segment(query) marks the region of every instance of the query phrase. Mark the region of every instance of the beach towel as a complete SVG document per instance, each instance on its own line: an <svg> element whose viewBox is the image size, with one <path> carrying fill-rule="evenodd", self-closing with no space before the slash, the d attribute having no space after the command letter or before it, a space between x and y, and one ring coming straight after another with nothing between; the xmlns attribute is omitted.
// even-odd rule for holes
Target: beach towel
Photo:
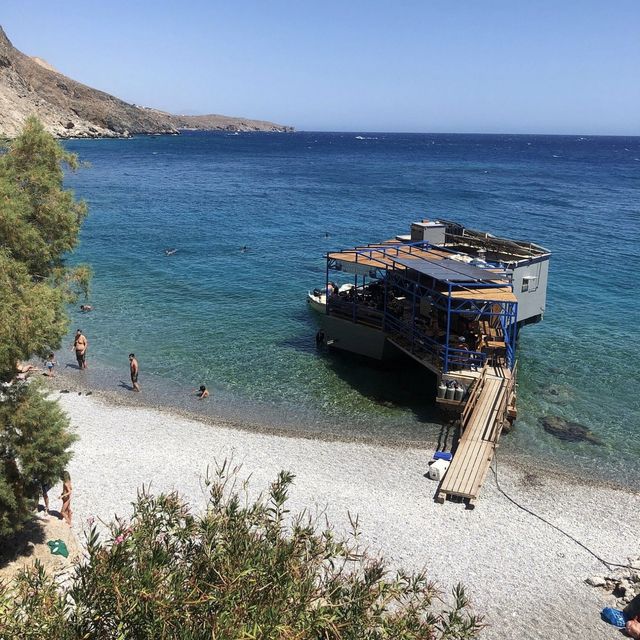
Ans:
<svg viewBox="0 0 640 640"><path fill-rule="evenodd" d="M58 539L56 540L52 540L47 542L47 546L48 545L52 554L56 555L60 555L67 559L69 553L66 544L62 540Z"/></svg>

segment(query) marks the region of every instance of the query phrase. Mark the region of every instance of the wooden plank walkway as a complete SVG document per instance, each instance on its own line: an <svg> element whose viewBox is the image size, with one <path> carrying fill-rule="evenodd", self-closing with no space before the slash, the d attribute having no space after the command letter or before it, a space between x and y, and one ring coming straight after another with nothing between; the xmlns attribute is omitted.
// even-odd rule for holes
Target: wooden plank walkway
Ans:
<svg viewBox="0 0 640 640"><path fill-rule="evenodd" d="M467 500L467 507L472 508L488 471L494 452L506 418L507 407L513 388L510 370L499 367L488 367L483 371L483 375L476 383L461 419L463 432L451 464L437 491L436 500L442 504L447 496L455 496Z"/></svg>

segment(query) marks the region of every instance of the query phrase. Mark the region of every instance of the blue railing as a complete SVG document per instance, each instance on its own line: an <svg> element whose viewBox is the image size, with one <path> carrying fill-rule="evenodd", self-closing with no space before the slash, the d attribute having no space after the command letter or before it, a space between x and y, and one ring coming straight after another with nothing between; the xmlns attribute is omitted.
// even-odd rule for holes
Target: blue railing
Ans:
<svg viewBox="0 0 640 640"><path fill-rule="evenodd" d="M482 368L487 358L486 353L475 351L471 351L467 349L461 349L449 347L447 350L447 366L443 368L445 372L455 368L464 369L470 369L472 370Z"/></svg>
<svg viewBox="0 0 640 640"><path fill-rule="evenodd" d="M409 324L403 322L387 313L385 317L385 329L391 336L404 338L406 344L402 346L418 357L423 359L428 356L434 363L439 365L444 372L454 369L468 369L481 368L486 360L486 354L480 352L448 347Z"/></svg>

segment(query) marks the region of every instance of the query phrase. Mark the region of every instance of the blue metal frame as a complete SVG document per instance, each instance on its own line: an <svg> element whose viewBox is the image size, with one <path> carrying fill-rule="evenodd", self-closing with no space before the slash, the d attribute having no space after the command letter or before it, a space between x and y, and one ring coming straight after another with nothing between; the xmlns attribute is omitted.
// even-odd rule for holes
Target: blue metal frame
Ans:
<svg viewBox="0 0 640 640"><path fill-rule="evenodd" d="M351 321L358 323L358 258L362 257L380 266L367 265L370 277L384 281L384 298L382 315L379 328L392 336L396 334L407 341L410 353L427 353L445 374L455 368L471 368L483 366L487 353L450 347L453 314L472 314L480 318L497 318L504 338L507 364L510 369L515 365L515 344L517 332L517 302L453 298L452 293L469 287L479 288L513 289L510 274L505 271L489 273L486 278L498 281L453 282L447 279L434 279L402 265L394 260L401 247L404 255L411 254L413 248L427 250L431 246L427 241L406 244L370 245L340 252L355 254L354 292L351 307ZM446 330L443 344L424 333L416 324L418 300L430 296L434 308L446 313ZM394 316L388 305L389 285L411 296L411 321L409 325ZM330 269L341 270L338 260L332 258L327 253L326 284L328 289ZM326 313L331 314L331 300L327 297ZM429 262L436 262L420 254L419 258ZM368 325L373 322L370 312L366 319ZM374 257L374 253L383 254L385 260ZM340 302L340 307L344 309L350 303ZM458 252L439 247L439 251ZM424 280L431 280L429 286ZM363 284L367 280L363 274Z"/></svg>

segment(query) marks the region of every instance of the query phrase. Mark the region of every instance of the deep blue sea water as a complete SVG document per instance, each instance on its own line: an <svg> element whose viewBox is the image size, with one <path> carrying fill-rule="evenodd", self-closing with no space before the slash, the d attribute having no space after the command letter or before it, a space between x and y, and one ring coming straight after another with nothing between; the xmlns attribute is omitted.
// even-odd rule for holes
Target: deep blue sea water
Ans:
<svg viewBox="0 0 640 640"><path fill-rule="evenodd" d="M203 381L215 391L205 410L216 415L316 432L417 442L436 439L442 424L433 403L433 381L417 365L391 371L346 356L319 354L315 348L316 319L305 303L305 291L324 282L324 252L406 233L412 221L422 217L444 217L499 235L534 241L553 251L545 321L522 330L519 348L519 415L514 432L503 438L502 454L547 457L569 466L635 482L640 469L639 314L640 234L640 138L328 133L266 134L187 133L177 137L144 137L127 140L72 141L65 144L91 165L68 177L67 182L91 209L74 260L91 263L95 273L90 301L96 309L90 314L71 314L90 338L90 377L126 395L127 355L132 350L139 356L144 393L168 404L199 408L189 391ZM590 428L605 444L563 443L541 429L541 415L565 416ZM177 247L175 256L165 257L164 248Z"/></svg>

